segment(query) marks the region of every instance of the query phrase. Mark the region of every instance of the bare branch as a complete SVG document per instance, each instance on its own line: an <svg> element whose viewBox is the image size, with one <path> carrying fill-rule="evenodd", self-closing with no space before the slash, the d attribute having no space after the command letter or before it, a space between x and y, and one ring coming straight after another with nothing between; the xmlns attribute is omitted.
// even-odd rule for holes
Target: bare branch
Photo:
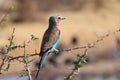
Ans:
<svg viewBox="0 0 120 80"><path fill-rule="evenodd" d="M120 32L120 28L110 33L108 33L101 37L91 43L87 43L88 48L92 48L95 47L96 44L102 41L106 38L113 34L115 34L119 32ZM85 47L87 46L78 46L80 47L76 47L68 49L59 50L59 52L66 52L74 50L83 49L87 48Z"/></svg>
<svg viewBox="0 0 120 80"><path fill-rule="evenodd" d="M7 12L7 13L3 15L3 16L0 20L0 24L2 24L7 16L8 16L9 12Z"/></svg>
<svg viewBox="0 0 120 80"><path fill-rule="evenodd" d="M4 59L3 57L2 62L0 66L0 73L2 73L1 70L2 72L2 68L4 65L5 61L7 57L4 53ZM11 41L13 41L15 29L14 27L13 30L10 40L11 38ZM9 52L9 48L11 47L12 43L10 41L7 51L7 55ZM9 66L9 65L8 64L8 66Z"/></svg>
<svg viewBox="0 0 120 80"><path fill-rule="evenodd" d="M25 45L26 45L24 41L24 60L26 66L26 70L28 73L29 80L32 80L32 78L29 66L28 63L29 65L27 56L26 51L26 46Z"/></svg>
<svg viewBox="0 0 120 80"><path fill-rule="evenodd" d="M102 37L91 43L87 44L87 46L79 47L74 48L66 50L63 50L64 51L69 51L78 49L82 49L85 48L85 50L78 60L77 63L77 64L82 63L82 58L86 57L87 55L88 49L95 47L95 46L98 42L102 41L106 38L113 34L118 33L116 32L120 32L120 29L117 30L113 32L109 33L108 33ZM74 78L72 77L76 74L74 74L76 70L77 70L81 67L77 68L76 67L74 64L74 68L71 72L65 79L66 80L71 80L71 78ZM62 50L61 50L61 51L62 51Z"/></svg>
<svg viewBox="0 0 120 80"><path fill-rule="evenodd" d="M82 61L81 59L85 57L87 54L88 49L89 49L87 45L85 49L85 50L78 60L77 64L78 62L78 64L83 62ZM75 65L74 68L70 74L64 79L67 80L71 80L71 78L75 75L73 74L77 71L75 70L78 70L78 67L77 69Z"/></svg>

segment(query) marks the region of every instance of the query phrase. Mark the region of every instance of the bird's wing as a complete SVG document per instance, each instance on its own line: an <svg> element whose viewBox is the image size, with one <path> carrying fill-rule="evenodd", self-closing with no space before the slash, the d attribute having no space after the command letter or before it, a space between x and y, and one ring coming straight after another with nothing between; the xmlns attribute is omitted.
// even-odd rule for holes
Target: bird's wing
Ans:
<svg viewBox="0 0 120 80"><path fill-rule="evenodd" d="M42 53L43 53L48 49L52 47L52 45L56 40L60 34L59 33L60 31L56 29L51 31L52 30L47 29L43 37L43 38L41 46L41 51L40 55L42 55Z"/></svg>

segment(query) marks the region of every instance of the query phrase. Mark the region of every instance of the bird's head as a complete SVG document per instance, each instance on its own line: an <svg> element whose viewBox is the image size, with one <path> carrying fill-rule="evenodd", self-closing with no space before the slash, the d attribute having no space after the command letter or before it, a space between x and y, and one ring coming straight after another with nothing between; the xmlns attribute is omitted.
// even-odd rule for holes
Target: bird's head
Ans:
<svg viewBox="0 0 120 80"><path fill-rule="evenodd" d="M54 15L50 17L49 20L49 25L53 25L58 27L59 25L60 27L60 23L63 22L61 21L65 19L65 18L59 15Z"/></svg>

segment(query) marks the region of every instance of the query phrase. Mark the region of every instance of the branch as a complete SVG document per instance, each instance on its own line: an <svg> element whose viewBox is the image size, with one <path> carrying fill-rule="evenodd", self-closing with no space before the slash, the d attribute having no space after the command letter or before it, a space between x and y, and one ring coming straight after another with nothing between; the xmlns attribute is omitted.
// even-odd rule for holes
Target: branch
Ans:
<svg viewBox="0 0 120 80"><path fill-rule="evenodd" d="M15 28L13 28L13 31L11 35L10 41L7 51L6 55L7 54L8 54L10 50L9 50L12 45L13 40L14 36ZM4 59L3 57L2 62L0 66L0 75L1 73L3 65L4 66L6 58L8 57L4 54ZM8 64L8 66L9 66L9 65Z"/></svg>
<svg viewBox="0 0 120 80"><path fill-rule="evenodd" d="M88 46L90 45L86 46L85 50L83 54L84 55L79 56L78 54L78 60L76 62L78 63L72 63L74 64L74 68L70 74L64 79L67 80L71 80L73 77L77 69L79 73L79 70L82 66L82 62L85 62L86 64L85 58L86 60L85 56L86 57L88 49L90 48Z"/></svg>
<svg viewBox="0 0 120 80"><path fill-rule="evenodd" d="M32 78L30 70L28 63L29 65L29 63L26 52L26 46L25 45L26 45L24 41L24 60L24 61L26 65L26 70L28 73L29 80L32 80Z"/></svg>
<svg viewBox="0 0 120 80"><path fill-rule="evenodd" d="M120 32L120 29L115 30L114 32L108 33L101 37L100 37L96 40L91 43L87 43L88 48L92 48L95 47L96 44L102 41L106 38L113 34L115 34L119 32ZM83 49L87 48L85 47L87 46L78 46L80 47L76 47L68 49L59 50L59 52L66 52L74 50Z"/></svg>
<svg viewBox="0 0 120 80"><path fill-rule="evenodd" d="M86 49L86 47L89 49L90 48L96 47L95 46L98 42L102 41L106 38L113 34L118 33L116 32L120 32L120 29L117 30L113 32L109 33L108 33L102 37L97 39L97 40L91 43L88 43L87 46L85 46L76 47L68 49L60 50L58 51L61 52L66 52L79 49ZM21 59L25 57L23 56L18 56L14 57L6 55L6 56L11 57L13 57L9 60L15 60L19 61L20 57ZM40 54L36 52L32 54L29 54L30 57L37 56ZM15 47L21 48L24 48L24 46L19 45ZM30 41L30 39L27 43L27 44L31 42ZM25 45L27 46L29 45ZM22 62L21 60L20 62Z"/></svg>
<svg viewBox="0 0 120 80"><path fill-rule="evenodd" d="M3 15L3 16L0 20L0 24L1 24L6 20L4 19L8 16L9 12L7 12L7 13Z"/></svg>
<svg viewBox="0 0 120 80"><path fill-rule="evenodd" d="M73 79L76 71L77 69L79 73L79 70L82 66L82 62L87 62L85 60L87 59L85 58L87 55L88 49L95 47L95 46L98 42L102 41L106 38L113 34L118 33L116 32L120 32L120 29L117 30L113 32L109 33L108 33L95 41L91 43L87 44L87 46L79 47L74 48L66 50L60 50L63 51L69 51L78 49L82 49L85 48L85 50L81 56L76 56L78 57L76 61L73 62L74 66L74 68L64 80L69 80Z"/></svg>
<svg viewBox="0 0 120 80"><path fill-rule="evenodd" d="M17 8L13 5L9 7L7 11L2 17L0 20L0 24L2 24L5 20L6 22L6 18L10 13L11 11L15 11L16 9Z"/></svg>

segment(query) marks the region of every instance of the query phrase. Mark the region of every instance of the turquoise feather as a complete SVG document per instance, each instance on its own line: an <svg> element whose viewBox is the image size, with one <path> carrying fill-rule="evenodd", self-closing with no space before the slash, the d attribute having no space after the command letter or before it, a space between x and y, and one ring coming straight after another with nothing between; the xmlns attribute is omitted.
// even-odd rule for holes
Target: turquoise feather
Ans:
<svg viewBox="0 0 120 80"><path fill-rule="evenodd" d="M45 31L42 41L40 54L41 58L39 63L38 68L39 69L36 75L36 79L38 75L38 74L44 63L47 56L50 52L54 50L60 38L60 30L61 29L57 28L57 24L55 20L57 19L62 20L66 18L63 18L58 15L53 15L55 16L51 16L49 19L49 26L47 30Z"/></svg>

